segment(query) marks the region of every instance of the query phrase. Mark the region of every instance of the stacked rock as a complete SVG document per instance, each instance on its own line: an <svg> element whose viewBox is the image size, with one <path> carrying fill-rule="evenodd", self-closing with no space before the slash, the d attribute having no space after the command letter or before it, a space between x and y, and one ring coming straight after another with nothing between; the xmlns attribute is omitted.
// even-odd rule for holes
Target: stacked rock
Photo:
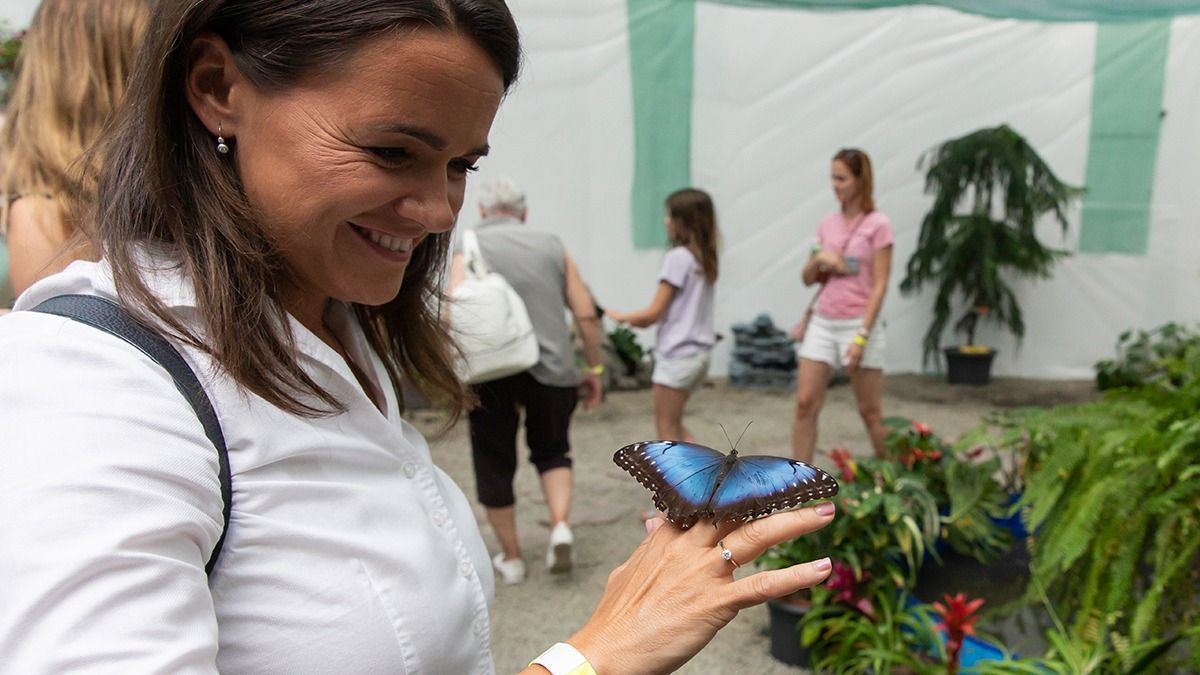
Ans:
<svg viewBox="0 0 1200 675"><path fill-rule="evenodd" d="M776 327L770 316L765 313L760 315L751 323L735 324L732 328L735 338L735 342L729 369L729 380L731 385L752 388L792 388L795 382L797 362L793 342L785 332Z"/></svg>

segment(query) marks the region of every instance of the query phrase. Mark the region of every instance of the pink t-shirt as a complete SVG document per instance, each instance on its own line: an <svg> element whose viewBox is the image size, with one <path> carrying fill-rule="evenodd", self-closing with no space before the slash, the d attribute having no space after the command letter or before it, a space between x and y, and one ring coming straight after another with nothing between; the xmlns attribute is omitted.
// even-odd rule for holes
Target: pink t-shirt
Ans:
<svg viewBox="0 0 1200 675"><path fill-rule="evenodd" d="M875 251L892 245L895 239L889 217L878 211L872 211L852 230L857 217L848 223L841 212L832 213L821 220L818 229L818 239L822 248L841 252L849 264L855 258L858 262L857 274L830 277L815 309L816 313L829 319L850 319L865 315L874 284L873 262Z"/></svg>

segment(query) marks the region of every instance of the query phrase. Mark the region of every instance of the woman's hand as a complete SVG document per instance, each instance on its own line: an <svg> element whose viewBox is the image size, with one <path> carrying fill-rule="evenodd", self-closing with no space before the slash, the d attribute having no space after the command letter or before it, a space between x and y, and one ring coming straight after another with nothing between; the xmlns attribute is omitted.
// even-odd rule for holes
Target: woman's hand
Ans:
<svg viewBox="0 0 1200 675"><path fill-rule="evenodd" d="M619 324L628 324L628 313L605 309L604 316Z"/></svg>
<svg viewBox="0 0 1200 675"><path fill-rule="evenodd" d="M824 249L814 255L818 265L818 271L822 273L831 273L835 275L844 275L848 273L848 268L842 255L834 250Z"/></svg>
<svg viewBox="0 0 1200 675"><path fill-rule="evenodd" d="M845 356L846 370L852 373L859 367L865 348L852 342L848 347Z"/></svg>
<svg viewBox="0 0 1200 675"><path fill-rule="evenodd" d="M627 561L611 573L604 593L590 621L568 641L584 654L597 672L612 675L672 672L695 655L742 609L816 585L829 576L830 564L828 558L783 569L759 572L740 579L733 579L734 564L722 558L721 541L738 563L750 563L772 545L818 530L832 520L835 508L830 502L808 508L780 513L742 524L722 523L717 527L702 521L686 531L658 519L647 524L651 532Z"/></svg>

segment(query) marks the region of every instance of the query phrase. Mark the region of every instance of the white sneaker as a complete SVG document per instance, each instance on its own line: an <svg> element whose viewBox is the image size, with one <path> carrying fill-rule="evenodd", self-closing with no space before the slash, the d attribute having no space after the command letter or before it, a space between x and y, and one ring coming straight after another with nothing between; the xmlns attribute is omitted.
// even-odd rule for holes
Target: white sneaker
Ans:
<svg viewBox="0 0 1200 675"><path fill-rule="evenodd" d="M546 568L552 573L559 574L568 572L572 567L572 547L574 539L570 527L564 522L559 522L551 531L546 558Z"/></svg>
<svg viewBox="0 0 1200 675"><path fill-rule="evenodd" d="M513 585L521 583L526 579L526 567L524 561L520 558L512 560L505 560L503 551L495 555L492 560L494 569L498 572L504 583L508 585Z"/></svg>

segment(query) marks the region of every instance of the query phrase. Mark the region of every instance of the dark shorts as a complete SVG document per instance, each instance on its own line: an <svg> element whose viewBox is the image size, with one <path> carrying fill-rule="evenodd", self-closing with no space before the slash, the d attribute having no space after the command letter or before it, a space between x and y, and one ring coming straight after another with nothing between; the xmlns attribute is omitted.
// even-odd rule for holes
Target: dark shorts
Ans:
<svg viewBox="0 0 1200 675"><path fill-rule="evenodd" d="M530 449L530 459L540 474L555 468L570 468L572 464L568 432L570 420L578 400L577 387L558 387L543 385L527 373L523 373L472 386L481 403L469 413L470 433L478 500L482 505L497 508L515 505L513 482L517 466L516 440L521 407L525 413L526 441Z"/></svg>

